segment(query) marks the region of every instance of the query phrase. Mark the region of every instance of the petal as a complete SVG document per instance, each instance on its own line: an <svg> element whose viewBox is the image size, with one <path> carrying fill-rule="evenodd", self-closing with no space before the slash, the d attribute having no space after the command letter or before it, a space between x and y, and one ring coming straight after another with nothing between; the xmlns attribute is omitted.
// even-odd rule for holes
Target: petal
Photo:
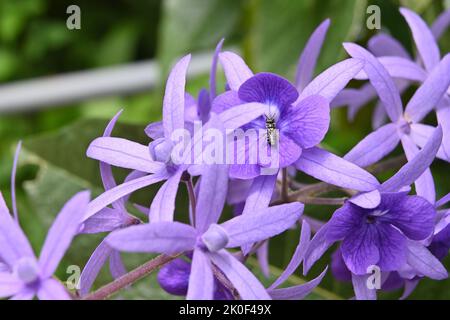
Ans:
<svg viewBox="0 0 450 320"><path fill-rule="evenodd" d="M357 300L376 300L376 290L374 289L369 289L367 285L368 277L370 276L366 275L358 275L352 274L352 282L355 294L355 296Z"/></svg>
<svg viewBox="0 0 450 320"><path fill-rule="evenodd" d="M450 9L447 9L447 10L443 12L436 18L431 27L431 29L433 36L437 39L441 38L441 37L446 30L450 24Z"/></svg>
<svg viewBox="0 0 450 320"><path fill-rule="evenodd" d="M209 253L209 256L214 264L219 268L234 286L243 300L272 300L264 287L254 275L240 262L232 255L225 250L222 250L216 253Z"/></svg>
<svg viewBox="0 0 450 320"><path fill-rule="evenodd" d="M421 18L421 17L414 12L406 8L400 8L400 12L404 17L410 28L414 39L415 44L427 70L430 71L438 64L440 58L440 54L438 46L433 35L431 31L425 22Z"/></svg>
<svg viewBox="0 0 450 320"><path fill-rule="evenodd" d="M380 205L381 211L384 208L390 211L378 219L391 223L409 238L415 240L423 240L430 236L433 232L436 213L434 206L422 197L416 196L407 196L403 193L382 193L382 201Z"/></svg>
<svg viewBox="0 0 450 320"><path fill-rule="evenodd" d="M374 191L357 194L357 195L352 197L349 201L350 202L362 208L371 209L375 208L376 207L380 204L381 199L381 195L379 191L378 190L374 190Z"/></svg>
<svg viewBox="0 0 450 320"><path fill-rule="evenodd" d="M271 290L269 292L270 296L275 300L302 300L314 290L320 283L326 274L328 266L319 276L312 280L303 284L287 288Z"/></svg>
<svg viewBox="0 0 450 320"><path fill-rule="evenodd" d="M229 183L227 199L227 203L231 205L235 205L246 201L250 189L253 183L253 181L251 180L231 179Z"/></svg>
<svg viewBox="0 0 450 320"><path fill-rule="evenodd" d="M261 170L259 165L257 164L232 164L234 165L230 165L230 173L229 171L230 178L243 179L253 179L261 175Z"/></svg>
<svg viewBox="0 0 450 320"><path fill-rule="evenodd" d="M162 120L157 122L154 122L149 124L145 129L145 132L147 136L154 140L165 137L164 136L164 129Z"/></svg>
<svg viewBox="0 0 450 320"><path fill-rule="evenodd" d="M240 99L246 102L258 102L282 108L283 106L291 104L296 101L298 97L298 93L295 87L287 80L275 74L269 73L258 73L243 83L239 88L238 94Z"/></svg>
<svg viewBox="0 0 450 320"><path fill-rule="evenodd" d="M294 106L288 109L286 115L281 115L285 117L280 127L280 132L289 136L299 145L304 149L313 147L321 142L328 130L330 123L330 111L329 104L326 99L318 95L311 95L304 99Z"/></svg>
<svg viewBox="0 0 450 320"><path fill-rule="evenodd" d="M443 132L443 139L441 149L441 158L445 159L450 162L450 106L445 108L441 108L437 110L437 117L438 123L442 126Z"/></svg>
<svg viewBox="0 0 450 320"><path fill-rule="evenodd" d="M39 300L71 300L70 296L63 285L55 279L49 278L41 283L40 287L37 293Z"/></svg>
<svg viewBox="0 0 450 320"><path fill-rule="evenodd" d="M376 178L366 171L358 166L331 153L325 150L316 147L304 150L303 151L301 157L295 164L296 168L314 177L319 180L338 186L352 189L360 191L371 191L377 188L379 184Z"/></svg>
<svg viewBox="0 0 450 320"><path fill-rule="evenodd" d="M137 190L148 186L152 184L157 183L168 178L169 176L167 172L160 172L162 173L147 175L143 177L126 182L116 187L105 192L99 196L89 203L88 208L83 220L86 220L115 201L119 199L132 193Z"/></svg>
<svg viewBox="0 0 450 320"><path fill-rule="evenodd" d="M402 113L402 104L398 90L388 72L378 60L368 51L358 45L350 43L345 43L344 47L349 54L354 58L361 59L365 61L364 69L371 83L377 92L379 97L386 109L386 111L393 122L398 120Z"/></svg>
<svg viewBox="0 0 450 320"><path fill-rule="evenodd" d="M187 300L212 300L214 292L214 278L211 264L209 259L200 249L196 249L193 254L191 271L189 278L189 285L187 295Z"/></svg>
<svg viewBox="0 0 450 320"><path fill-rule="evenodd" d="M390 123L378 129L367 136L362 140L351 150L343 158L359 166L364 167L368 166L377 162L393 151L400 141L400 138L397 132L397 124Z"/></svg>
<svg viewBox="0 0 450 320"><path fill-rule="evenodd" d="M435 128L429 125L425 125L420 123L412 123L411 126L410 136L412 140L415 144L421 148L423 148L434 132ZM444 126L442 126L443 132L443 142L441 146L438 151L436 156L442 160L450 162L450 148L448 149L449 153L446 153L445 143L445 139ZM450 117L450 112L449 115Z"/></svg>
<svg viewBox="0 0 450 320"><path fill-rule="evenodd" d="M447 54L441 61L429 74L429 75L425 81L417 90L406 106L405 113L405 117L412 120L414 122L419 122L437 105L450 86L450 54Z"/></svg>
<svg viewBox="0 0 450 320"><path fill-rule="evenodd" d="M124 218L123 212L121 210L113 209L107 207L103 209L90 218L85 221L82 226L80 233L89 234L93 234L112 231L123 226L126 221Z"/></svg>
<svg viewBox="0 0 450 320"><path fill-rule="evenodd" d="M200 187L197 199L196 210L195 225L199 232L203 232L213 223L217 223L223 210L228 190L228 166L222 165L210 165L205 167L200 180Z"/></svg>
<svg viewBox="0 0 450 320"><path fill-rule="evenodd" d="M22 291L16 294L9 299L12 300L32 300L34 297L35 296L35 292L32 290L22 290Z"/></svg>
<svg viewBox="0 0 450 320"><path fill-rule="evenodd" d="M129 227L121 230L115 231L106 238L106 242L113 248L120 251L133 252L150 252L170 254L174 254L194 249L196 243L197 233L195 229L188 225L177 222L154 222L154 223Z"/></svg>
<svg viewBox="0 0 450 320"><path fill-rule="evenodd" d="M238 91L241 84L253 76L252 72L240 56L232 52L223 52L219 54L219 60L224 70L227 83L231 90Z"/></svg>
<svg viewBox="0 0 450 320"><path fill-rule="evenodd" d="M360 232L359 229L363 228L363 223L365 216L365 211L359 207L347 201L342 207L336 210L327 225L327 230L326 239L330 242L334 242L342 240L352 235L352 234Z"/></svg>
<svg viewBox="0 0 450 320"><path fill-rule="evenodd" d="M310 82L312 78L317 61L330 24L330 20L326 19L316 28L308 40L302 52L298 62L295 81L297 87L300 91L304 89Z"/></svg>
<svg viewBox="0 0 450 320"><path fill-rule="evenodd" d="M185 87L187 70L191 57L190 54L184 57L174 66L169 75L166 85L163 103L163 118L164 136L169 139L175 130L184 128L185 91Z"/></svg>
<svg viewBox="0 0 450 320"><path fill-rule="evenodd" d="M277 156L275 156L271 153L270 160L274 162L270 164L271 168L275 169L276 168L284 168L288 167L298 160L302 153L302 148L288 136L285 134L281 133L279 139L279 148L273 148L271 152L279 152ZM278 157L279 165L275 164L277 157Z"/></svg>
<svg viewBox="0 0 450 320"><path fill-rule="evenodd" d="M373 129L377 129L381 127L383 124L387 122L387 115L384 107L380 101L379 100L376 104L375 109L373 112L372 121L372 127Z"/></svg>
<svg viewBox="0 0 450 320"><path fill-rule="evenodd" d="M94 282L105 263L112 252L112 248L108 246L104 239L94 251L82 271L79 282L80 288L80 295L83 296L88 294Z"/></svg>
<svg viewBox="0 0 450 320"><path fill-rule="evenodd" d="M174 212L175 208L175 202L178 189L180 181L183 171L179 170L174 174L170 177L161 187L153 199L150 209L149 214L149 218L151 222L168 221L173 221Z"/></svg>
<svg viewBox="0 0 450 320"><path fill-rule="evenodd" d="M369 39L368 43L368 47L371 52L377 57L386 56L396 56L411 60L410 55L400 42L391 36L385 33L379 33Z"/></svg>
<svg viewBox="0 0 450 320"><path fill-rule="evenodd" d="M161 267L157 277L158 282L163 289L167 292L173 295L178 295L185 296L188 291L189 280L191 269L191 265L192 264L181 258L178 258L174 260Z"/></svg>
<svg viewBox="0 0 450 320"><path fill-rule="evenodd" d="M409 160L395 175L381 185L380 191L389 192L394 192L400 190L403 186L408 186L421 176L424 171L428 168L433 161L442 141L442 130L439 126L434 132L428 142L414 158Z"/></svg>
<svg viewBox="0 0 450 320"><path fill-rule="evenodd" d="M353 79L363 67L364 63L360 60L356 59L347 59L328 68L311 81L301 93L298 102L309 96L314 95L319 95L325 98L330 103L338 94L341 90L345 88L349 81Z"/></svg>
<svg viewBox="0 0 450 320"><path fill-rule="evenodd" d="M127 272L126 268L123 262L121 257L120 252L116 251L117 250L112 250L110 257L110 270L111 274L114 279L117 279L126 274Z"/></svg>
<svg viewBox="0 0 450 320"><path fill-rule="evenodd" d="M15 222L10 214L3 197L0 191L0 256L1 260L11 267L22 257L30 257L34 258L34 253L25 235L17 223Z"/></svg>
<svg viewBox="0 0 450 320"><path fill-rule="evenodd" d="M328 223L327 225L322 226L319 230L314 236L309 245L304 257L303 264L303 275L306 275L311 268L323 255L334 243L327 240L327 235Z"/></svg>
<svg viewBox="0 0 450 320"><path fill-rule="evenodd" d="M301 263L303 259L310 242L311 233L311 229L309 225L306 221L303 221L302 226L299 243L297 246L292 258L286 268L283 272L269 288L271 290L275 289L281 285L294 273ZM271 292L272 298L273 296Z"/></svg>
<svg viewBox="0 0 450 320"><path fill-rule="evenodd" d="M79 229L84 214L85 214L90 198L90 192L85 191L77 194L65 204L53 223L48 233L39 258L39 264L42 276L47 277L52 276Z"/></svg>
<svg viewBox="0 0 450 320"><path fill-rule="evenodd" d="M119 167L129 169L140 170L138 171L153 173L159 171L163 168L163 164L155 161L151 158L148 146L145 146L122 138L106 137L102 137L94 140L87 149L87 156L105 163Z"/></svg>
<svg viewBox="0 0 450 320"><path fill-rule="evenodd" d="M342 253L340 249L340 247L338 247L331 257L331 270L334 278L339 281L343 282L347 282L351 281L352 275L345 264L345 263L342 257Z"/></svg>
<svg viewBox="0 0 450 320"><path fill-rule="evenodd" d="M14 276L13 274L5 272L0 272L0 299L2 298L6 298L17 294L18 293L23 290L23 283Z"/></svg>
<svg viewBox="0 0 450 320"><path fill-rule="evenodd" d="M228 235L229 239L227 246L227 248L237 247L246 244L256 242L270 238L283 232L295 224L295 223L300 217L303 211L303 204L299 203L291 203L287 204L271 207L255 214L241 215L234 218L222 224L221 225Z"/></svg>
<svg viewBox="0 0 450 320"><path fill-rule="evenodd" d="M426 168L423 172L415 181L415 188L418 195L422 196L432 203L435 203L436 194L433 177L429 168ZM409 161L416 157L420 151L418 147L413 143L410 137L404 136L401 141L402 141L402 145L406 156Z"/></svg>
<svg viewBox="0 0 450 320"><path fill-rule="evenodd" d="M270 276L269 255L269 241L265 241L258 249L257 247L256 253L259 266L263 275L267 278L271 277Z"/></svg>
<svg viewBox="0 0 450 320"><path fill-rule="evenodd" d="M13 215L16 221L18 222L19 220L17 207L16 196L16 175L19 156L21 150L22 144L21 140L17 145L16 149L13 164L11 175L11 195L12 207Z"/></svg>
<svg viewBox="0 0 450 320"><path fill-rule="evenodd" d="M378 235L378 247L380 258L377 265L382 271L395 271L401 268L405 264L406 260L406 239L404 235L400 233L397 229L389 225L381 227L377 227Z"/></svg>
<svg viewBox="0 0 450 320"><path fill-rule="evenodd" d="M424 246L418 242L409 241L407 246L408 250L407 263L413 268L420 274L428 277L432 279L439 280L446 279L448 276L447 270L445 268L437 258L433 256L429 250Z"/></svg>
<svg viewBox="0 0 450 320"><path fill-rule="evenodd" d="M235 106L243 104L243 102L239 97L237 91L231 91L231 90L223 93L216 97L212 103L212 111L218 114Z"/></svg>
<svg viewBox="0 0 450 320"><path fill-rule="evenodd" d="M217 89L216 86L217 66L218 65L219 55L222 49L222 46L225 39L223 37L216 46L212 61L209 81L210 101L213 101L216 96Z"/></svg>
<svg viewBox="0 0 450 320"><path fill-rule="evenodd" d="M408 59L400 57L387 56L383 56L378 58L379 61L389 73L390 77L404 79L413 81L422 82L427 78L427 72L414 62Z"/></svg>
<svg viewBox="0 0 450 320"><path fill-rule="evenodd" d="M263 115L268 112L268 106L264 104L256 102L251 102L253 103L249 103L238 105L226 110L219 114L219 120L223 123L223 127L229 131L234 130L243 126Z"/></svg>

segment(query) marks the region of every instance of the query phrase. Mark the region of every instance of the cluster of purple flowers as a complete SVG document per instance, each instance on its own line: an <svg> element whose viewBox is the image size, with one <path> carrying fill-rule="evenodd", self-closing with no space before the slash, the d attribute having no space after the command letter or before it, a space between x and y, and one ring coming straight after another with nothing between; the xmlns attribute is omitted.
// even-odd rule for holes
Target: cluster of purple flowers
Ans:
<svg viewBox="0 0 450 320"><path fill-rule="evenodd" d="M333 244L339 243L331 258L331 273L339 280L352 282L356 299L374 299L377 289L387 290L405 287L403 298L407 297L422 278L443 279L449 275L440 261L447 255L450 247L450 209L444 209L450 194L437 201L431 165L436 158L450 162L450 54L441 56L436 42L450 23L450 11L443 13L430 30L418 15L407 9L400 9L410 28L419 56L413 59L396 40L383 33L372 38L367 49L352 43L345 43L344 48L351 57L330 67L313 79L313 72L330 23L327 19L314 31L300 57L294 83L273 73L253 73L240 56L232 52L222 51L222 41L218 44L212 63L209 90L202 90L196 99L185 91L186 75L191 56L182 57L171 71L165 87L162 121L150 124L145 130L151 141L148 146L111 135L120 113L111 120L103 135L91 142L86 155L100 162L100 170L105 192L91 201L87 192L80 193L66 204L50 230L38 260L19 226L13 186L13 218L0 195L0 298L30 299L36 295L41 299L61 299L72 297L52 275L74 236L80 234L108 233L87 262L81 274L79 296L87 297L98 274L108 260L113 278L119 278L127 272L121 259L121 252L164 254L173 258L158 271L158 282L169 294L185 296L189 299L303 299L320 283L328 269L309 282L291 287L280 287L302 264L305 275ZM185 161L174 161L172 156L178 146L173 136L179 129L193 134L195 123L200 123L203 130L213 129L227 137L234 130L260 129L266 132L266 138L256 142L263 150L276 148L279 159L276 169L268 172L266 164L249 158L250 143L245 136L232 140L236 155L243 155L243 161L230 163L205 163L182 157ZM369 101L379 98L373 120L374 130L343 157L334 154L320 146L330 126L330 108L348 106L350 118ZM281 275L271 286L265 287L246 265L247 258L256 253L263 274L268 275L268 240L296 226L301 229L299 242L290 262ZM328 221L319 221L302 213L310 187L295 182L297 172L302 172L348 195L340 208L335 211ZM401 143L407 162L388 180L381 182L365 168L381 161ZM136 191L157 183L163 183L147 208L131 203L130 196ZM207 150L209 144L195 138L184 144L181 151ZM185 208L175 205L180 184L185 185L189 196L189 207ZM216 69L220 63L225 74L226 90L218 95L216 85ZM117 183L112 173L112 166L129 169L130 173L122 183ZM400 94L417 83L418 88L404 108ZM132 206L149 217L144 223L129 212ZM437 114L437 128L422 122L429 114ZM345 88L352 79L367 81L359 88ZM379 276L380 288L369 285L373 275ZM234 209L234 218L222 213L226 205Z"/></svg>

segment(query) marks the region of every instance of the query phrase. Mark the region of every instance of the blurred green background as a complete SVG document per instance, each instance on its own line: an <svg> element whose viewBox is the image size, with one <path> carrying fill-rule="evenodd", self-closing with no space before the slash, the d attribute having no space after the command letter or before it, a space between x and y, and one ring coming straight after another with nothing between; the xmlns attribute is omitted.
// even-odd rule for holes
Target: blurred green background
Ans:
<svg viewBox="0 0 450 320"><path fill-rule="evenodd" d="M307 39L316 26L326 18L331 18L331 24L317 68L317 73L345 57L341 42L354 41L364 44L376 31L365 28L366 7L371 4L380 5L382 29L400 40L410 52L414 52L408 27L398 12L399 6L407 6L417 11L430 23L450 4L449 0L381 0L377 1L353 0L298 1L290 0L143 0L91 1L39 0L1 0L0 5L0 84L39 77L151 59L157 59L165 73L178 57L187 53L211 51L222 37L226 38L225 47L237 47L254 71L267 71L276 72L293 79L296 61ZM97 163L83 156L90 141L101 134L106 123L119 109L125 109L115 134L145 142L144 125L161 118L163 80L157 88L132 95L99 98L54 108L16 114L0 115L0 188L8 200L10 194L9 181L14 147L19 140L25 141L18 176L19 206L22 224L37 251L40 247L48 226L64 202L78 190L88 188L98 193L101 189ZM341 154L348 150L360 139L370 132L370 118L373 106L369 106L359 113L354 123L347 122L345 109L333 110L331 130L323 143L335 152ZM59 270L61 278L65 278L65 267L71 264L84 265L101 236L79 236ZM298 233L291 231L271 242L271 265L282 269L287 263L297 243ZM450 299L450 280L438 282L424 279L411 298ZM351 285L337 282L328 274L319 291L310 298L334 298L333 293L344 298L351 297ZM145 279L135 288L123 294L129 298L171 298L160 291L154 279ZM438 162L433 165L439 196L449 192L448 165ZM81 30L67 30L66 25L66 7L76 3L81 9ZM207 87L208 75L203 75L188 80L188 91L195 95L201 87ZM308 214L327 219L334 209L312 206L307 209ZM148 206L154 190L137 193L136 201ZM450 40L448 31L440 42L442 52L449 52ZM127 262L131 267L141 260L149 257L129 256ZM315 276L329 261L325 257L311 275ZM103 272L97 285L110 280L108 273ZM382 298L397 298L400 292L382 294ZM185 210L185 197L182 193L178 207Z"/></svg>

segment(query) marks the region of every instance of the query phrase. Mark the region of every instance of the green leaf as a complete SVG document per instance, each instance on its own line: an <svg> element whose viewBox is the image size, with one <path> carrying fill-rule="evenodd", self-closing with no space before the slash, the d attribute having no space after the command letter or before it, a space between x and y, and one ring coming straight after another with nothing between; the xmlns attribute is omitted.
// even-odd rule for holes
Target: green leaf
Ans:
<svg viewBox="0 0 450 320"><path fill-rule="evenodd" d="M254 0L249 10L249 16L251 28L247 38L246 56L257 71L269 71L293 75L297 60L307 40L315 28L326 18L331 18L331 23L319 62L319 71L339 61L344 55L341 43L345 41L353 41L361 27L361 22L365 14L366 0L322 1L312 1Z"/></svg>

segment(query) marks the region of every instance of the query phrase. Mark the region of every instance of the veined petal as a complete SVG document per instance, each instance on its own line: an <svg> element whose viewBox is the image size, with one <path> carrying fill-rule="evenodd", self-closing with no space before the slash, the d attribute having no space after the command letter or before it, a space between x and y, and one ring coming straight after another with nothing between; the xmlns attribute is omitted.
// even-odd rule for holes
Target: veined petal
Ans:
<svg viewBox="0 0 450 320"><path fill-rule="evenodd" d="M304 150L303 151L301 157L295 164L296 168L322 181L338 186L352 189L360 191L371 191L377 188L380 185L375 177L360 167L331 153L325 150L316 147Z"/></svg>
<svg viewBox="0 0 450 320"><path fill-rule="evenodd" d="M286 288L270 290L269 291L270 296L275 300L302 300L314 290L320 283L326 274L328 267L326 267L319 276L312 280L301 285Z"/></svg>
<svg viewBox="0 0 450 320"><path fill-rule="evenodd" d="M300 56L297 67L295 82L297 87L299 91L303 90L310 82L312 78L317 61L330 24L330 20L326 19L316 28L308 40Z"/></svg>
<svg viewBox="0 0 450 320"><path fill-rule="evenodd" d="M369 289L367 285L368 277L370 276L366 275L358 275L352 274L352 282L355 294L355 296L357 300L376 300L377 297L375 289Z"/></svg>
<svg viewBox="0 0 450 320"><path fill-rule="evenodd" d="M410 136L412 140L415 144L421 148L423 148L432 135L435 130L432 126L419 123L411 123L411 129ZM450 148L448 148L449 153L446 153L446 150L444 141L445 137L444 130L443 126L443 142L436 155L439 158L445 161L450 162ZM450 111L447 115L450 116ZM448 120L450 124L450 120Z"/></svg>
<svg viewBox="0 0 450 320"><path fill-rule="evenodd" d="M378 60L369 52L360 46L352 43L345 43L344 46L345 50L354 58L361 59L365 61L364 69L371 83L377 92L379 97L386 109L386 111L393 122L397 121L400 117L402 113L402 104L398 90L388 72Z"/></svg>
<svg viewBox="0 0 450 320"><path fill-rule="evenodd" d="M411 159L392 177L381 185L380 191L387 192L395 192L399 190L404 186L408 186L421 176L424 171L428 168L433 161L442 141L442 129L438 127L433 134L425 146Z"/></svg>
<svg viewBox="0 0 450 320"><path fill-rule="evenodd" d="M154 173L160 170L164 167L164 164L155 161L151 158L148 146L142 145L125 139L112 137L100 137L93 141L88 148L87 152L87 156L111 165L128 169L132 169L150 173Z"/></svg>
<svg viewBox="0 0 450 320"><path fill-rule="evenodd" d="M375 190L373 191L360 193L356 195L349 199L349 203L350 202L362 208L371 209L375 208L376 207L380 204L381 199L381 195L379 191Z"/></svg>
<svg viewBox="0 0 450 320"><path fill-rule="evenodd" d="M309 244L308 248L305 254L303 262L303 275L306 275L311 268L315 263L316 261L320 259L327 250L332 246L334 242L327 241L328 224L323 225L314 236Z"/></svg>
<svg viewBox="0 0 450 320"><path fill-rule="evenodd" d="M446 92L450 85L450 54L447 54L435 68L430 73L426 80L417 90L406 106L405 113L405 117L412 120L414 122L420 122L433 108L437 106L439 102Z"/></svg>
<svg viewBox="0 0 450 320"><path fill-rule="evenodd" d="M223 37L216 46L212 61L210 75L209 83L209 87L210 101L213 101L217 94L216 81L217 68L219 57L220 51L221 53L223 43L225 39Z"/></svg>
<svg viewBox="0 0 450 320"><path fill-rule="evenodd" d="M42 282L39 289L37 293L38 298L41 300L71 300L70 296L67 291L63 285L63 284L52 278L49 278Z"/></svg>
<svg viewBox="0 0 450 320"><path fill-rule="evenodd" d="M85 221L82 226L80 233L91 234L106 232L112 231L123 226L126 221L124 215L122 211L117 209L113 209L106 207Z"/></svg>
<svg viewBox="0 0 450 320"><path fill-rule="evenodd" d="M229 130L233 130L239 128L244 125L256 119L264 114L268 112L268 106L262 103L255 102L251 102L235 106L220 113L219 116L220 121L223 123L223 127Z"/></svg>
<svg viewBox="0 0 450 320"><path fill-rule="evenodd" d="M23 283L18 279L12 273L4 272L0 272L0 298L5 298L10 297L17 294L18 293L23 290Z"/></svg>
<svg viewBox="0 0 450 320"><path fill-rule="evenodd" d="M159 139L164 137L164 129L162 120L157 122L150 123L145 129L145 132L147 136L154 140Z"/></svg>
<svg viewBox="0 0 450 320"><path fill-rule="evenodd" d="M253 76L252 72L240 56L232 52L227 52L219 53L219 60L224 70L227 82L231 90L238 91L241 84Z"/></svg>
<svg viewBox="0 0 450 320"><path fill-rule="evenodd" d="M252 243L267 239L279 234L291 227L299 219L303 212L303 204L299 203L291 203L282 205L270 207L255 214L240 215L222 224L221 227L228 233L229 241L226 247L229 248L237 247L245 244Z"/></svg>
<svg viewBox="0 0 450 320"><path fill-rule="evenodd" d="M369 50L377 57L386 56L396 56L411 60L411 57L407 51L399 41L388 34L384 33L379 33L374 36L370 38L367 45Z"/></svg>
<svg viewBox="0 0 450 320"><path fill-rule="evenodd" d="M438 122L442 127L443 132L442 151L442 156L445 157L450 163L450 105L449 103L448 107L441 108L437 110L436 114Z"/></svg>
<svg viewBox="0 0 450 320"><path fill-rule="evenodd" d="M240 262L232 255L224 249L216 253L210 253L208 254L212 261L224 274L234 286L243 300L271 300L271 298L264 287L254 275Z"/></svg>
<svg viewBox="0 0 450 320"><path fill-rule="evenodd" d="M208 256L199 249L195 249L193 254L191 270L189 278L189 285L187 295L187 300L212 300L214 295L214 278L211 263Z"/></svg>
<svg viewBox="0 0 450 320"><path fill-rule="evenodd" d="M116 251L117 250L112 250L109 261L110 262L109 266L110 272L113 278L117 279L127 273L126 267L125 266L122 260L120 252Z"/></svg>
<svg viewBox="0 0 450 320"><path fill-rule="evenodd" d="M39 263L41 275L45 277L51 277L53 274L78 231L82 220L87 208L90 198L90 192L85 191L79 193L66 203L56 218L48 233L39 258Z"/></svg>
<svg viewBox="0 0 450 320"><path fill-rule="evenodd" d="M3 197L0 191L0 256L1 260L11 267L22 257L29 257L34 258L35 256L28 240L19 226L13 219L9 212Z"/></svg>
<svg viewBox="0 0 450 320"><path fill-rule="evenodd" d="M150 252L170 254L175 254L193 249L196 243L197 233L195 229L188 225L177 222L154 222L154 223L128 227L128 228L112 232L106 239L107 244L116 250L130 252Z"/></svg>
<svg viewBox="0 0 450 320"><path fill-rule="evenodd" d="M436 197L434 181L430 168L426 167L423 172L415 181L415 185L416 193L434 204ZM415 145L409 136L403 136L401 140L404 151L408 160L408 161L412 161L420 152L419 148ZM418 170L418 168L415 169Z"/></svg>
<svg viewBox="0 0 450 320"><path fill-rule="evenodd" d="M436 18L431 27L431 31L435 39L439 39L449 26L450 24L450 9L448 9L442 13Z"/></svg>
<svg viewBox="0 0 450 320"><path fill-rule="evenodd" d="M412 241L408 241L407 247L408 251L407 261L410 266L421 275L427 276L432 279L439 280L446 279L448 275L447 271L440 261L435 257L431 253L424 245L418 242Z"/></svg>
<svg viewBox="0 0 450 320"><path fill-rule="evenodd" d="M82 271L79 282L80 286L80 292L81 296L88 294L92 286L100 271L109 257L112 251L112 248L108 246L104 240L97 247L92 254Z"/></svg>
<svg viewBox="0 0 450 320"><path fill-rule="evenodd" d="M164 136L169 139L174 130L185 128L184 127L185 92L185 88L187 69L191 58L190 54L184 57L174 66L169 75L166 85L163 103L163 118Z"/></svg>
<svg viewBox="0 0 450 320"><path fill-rule="evenodd" d="M301 93L299 99L296 101L300 101L311 95L319 95L325 98L330 103L337 95L347 85L349 81L353 79L364 66L364 62L358 59L347 59L330 67L324 71L309 83Z"/></svg>
<svg viewBox="0 0 450 320"><path fill-rule="evenodd" d="M178 170L175 174L168 178L166 182L161 186L154 198L150 207L149 218L151 222L168 221L173 221L174 212L175 208L175 202L178 189L181 177L183 173L183 170Z"/></svg>
<svg viewBox="0 0 450 320"><path fill-rule="evenodd" d="M421 17L411 10L405 8L401 8L400 12L404 17L410 28L414 39L415 44L427 70L430 71L439 63L440 55L439 48L431 31L427 25L422 19Z"/></svg>

